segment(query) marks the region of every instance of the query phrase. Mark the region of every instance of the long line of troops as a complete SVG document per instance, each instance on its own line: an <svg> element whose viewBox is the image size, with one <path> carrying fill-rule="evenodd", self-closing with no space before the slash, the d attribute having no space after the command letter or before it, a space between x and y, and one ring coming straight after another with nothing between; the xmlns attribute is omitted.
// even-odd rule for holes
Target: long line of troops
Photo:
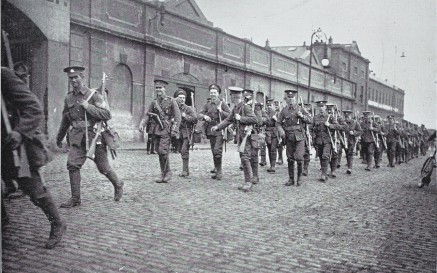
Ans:
<svg viewBox="0 0 437 273"><path fill-rule="evenodd" d="M352 174L354 154L359 150L367 171L373 168L380 168L382 153L386 150L390 167L395 167L395 163L400 164L422 154L427 154L429 133L424 125L419 126L405 120L400 123L391 115L387 116L387 120L383 120L369 111L363 111L361 118L351 110L339 111L336 105L321 101L315 102L318 110L316 114L311 104L304 104L297 90L284 90L284 101L275 101L270 98L266 100L266 109L263 109L263 103L254 103L254 91L237 87L228 87L233 108L227 100L220 99L221 87L215 83L209 86L210 97L198 113L192 108L185 104L187 93L183 90L177 90L172 98L165 93L168 82L161 80L154 80L157 99L152 102L143 117L139 129L148 133L147 152L157 150L162 174L156 183L168 183L172 176L168 155L173 138L182 158L182 172L179 177L189 177L189 150L199 132L203 132L209 140L213 158L214 166L212 178L218 180L223 179L222 160L224 143L232 139L238 146L241 162L240 168L244 173L244 183L238 188L243 191L248 191L259 182L258 167L266 165L266 150L268 151L270 166L266 172L275 173L277 164L283 164L282 153L285 146L288 166L288 180L284 186L301 185L303 176L307 176L311 149L315 147L316 155L320 160L321 170L320 181L325 182L329 176L333 178L337 177L336 170L340 165L343 149L347 160L347 174ZM259 163L259 151L261 151L261 163Z"/></svg>

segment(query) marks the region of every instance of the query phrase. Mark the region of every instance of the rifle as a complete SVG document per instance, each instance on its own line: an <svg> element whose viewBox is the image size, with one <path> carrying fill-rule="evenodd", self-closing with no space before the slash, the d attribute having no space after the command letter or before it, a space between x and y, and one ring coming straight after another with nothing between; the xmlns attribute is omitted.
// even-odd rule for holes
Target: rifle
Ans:
<svg viewBox="0 0 437 273"><path fill-rule="evenodd" d="M334 151L337 154L338 153L336 143L334 143L329 127L327 127L329 138L330 136L330 141ZM327 122L329 122L329 121L331 114L328 114Z"/></svg>
<svg viewBox="0 0 437 273"><path fill-rule="evenodd" d="M308 140L308 146L309 154L312 155L311 153L312 147L312 138L309 128L308 124L306 124L305 127L306 133ZM313 116L313 108L311 104L311 116Z"/></svg>
<svg viewBox="0 0 437 273"><path fill-rule="evenodd" d="M251 130L252 132L253 126L251 125L247 125L244 130L245 134L239 146L238 150L240 153L244 153L245 147L247 140L247 139L251 134Z"/></svg>
<svg viewBox="0 0 437 273"><path fill-rule="evenodd" d="M164 128L164 127L159 115L154 113L148 112L147 114L153 118L155 118L155 119L158 123L162 131Z"/></svg>
<svg viewBox="0 0 437 273"><path fill-rule="evenodd" d="M103 126L103 121L101 121L97 123L97 125L96 134L92 141L91 146L90 144L89 149L87 152L86 156L92 160L94 160L95 156L95 152L97 143L101 134ZM101 94L104 99L108 98L102 93L107 93L105 92L106 86L106 80L107 76L103 71L102 83L102 87L100 91ZM88 128L86 128L85 131L86 140L86 144L88 144ZM94 92L86 99L88 100L91 98L96 91L94 89ZM87 125L87 115L85 111L85 122ZM109 106L106 99L105 101L106 107L110 107Z"/></svg>
<svg viewBox="0 0 437 273"><path fill-rule="evenodd" d="M374 132L371 129L371 133L373 140L375 143L376 148L379 149L379 141L377 137L375 138ZM373 129L373 123L375 119L374 117L374 113L372 111L373 121L371 119L371 126Z"/></svg>

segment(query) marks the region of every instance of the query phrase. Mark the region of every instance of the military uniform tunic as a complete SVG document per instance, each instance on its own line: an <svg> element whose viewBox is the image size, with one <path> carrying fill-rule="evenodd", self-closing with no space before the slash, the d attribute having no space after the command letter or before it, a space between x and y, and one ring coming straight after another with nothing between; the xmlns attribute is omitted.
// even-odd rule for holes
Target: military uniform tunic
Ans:
<svg viewBox="0 0 437 273"><path fill-rule="evenodd" d="M272 166L275 166L277 156L278 140L278 132L276 126L276 120L272 118L275 116L277 112L273 109L267 109L266 115L267 115L265 131L267 148L268 150L270 162Z"/></svg>
<svg viewBox="0 0 437 273"><path fill-rule="evenodd" d="M179 105L179 110L180 109L182 121L179 130L179 141L181 145L179 145L181 150L180 149L182 159L187 159L189 158L189 154L190 140L192 129L197 120L197 118L196 114L193 109L185 104L181 104L183 105ZM185 117L182 116L182 113L185 113Z"/></svg>

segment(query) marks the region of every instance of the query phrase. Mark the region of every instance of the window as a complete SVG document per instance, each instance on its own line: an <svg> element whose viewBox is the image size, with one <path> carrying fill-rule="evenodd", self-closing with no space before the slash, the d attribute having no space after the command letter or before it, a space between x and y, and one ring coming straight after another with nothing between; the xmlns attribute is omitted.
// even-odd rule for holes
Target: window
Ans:
<svg viewBox="0 0 437 273"><path fill-rule="evenodd" d="M361 78L365 79L363 78L365 78L365 74L363 70L361 70Z"/></svg>
<svg viewBox="0 0 437 273"><path fill-rule="evenodd" d="M364 86L361 86L361 90L360 101L362 104L364 100Z"/></svg>
<svg viewBox="0 0 437 273"><path fill-rule="evenodd" d="M357 75L358 73L358 68L356 67L354 67L354 74Z"/></svg>
<svg viewBox="0 0 437 273"><path fill-rule="evenodd" d="M343 71L347 71L347 66L345 62L342 62L342 67Z"/></svg>

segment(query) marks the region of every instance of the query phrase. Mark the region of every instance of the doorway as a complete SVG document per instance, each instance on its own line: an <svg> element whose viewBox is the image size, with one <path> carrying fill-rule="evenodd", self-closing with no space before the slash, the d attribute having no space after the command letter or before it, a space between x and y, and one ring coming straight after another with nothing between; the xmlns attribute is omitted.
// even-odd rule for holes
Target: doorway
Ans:
<svg viewBox="0 0 437 273"><path fill-rule="evenodd" d="M188 106L194 106L195 104L195 87L189 86L179 86L177 87L185 91L187 95L186 96L186 100L185 104Z"/></svg>

